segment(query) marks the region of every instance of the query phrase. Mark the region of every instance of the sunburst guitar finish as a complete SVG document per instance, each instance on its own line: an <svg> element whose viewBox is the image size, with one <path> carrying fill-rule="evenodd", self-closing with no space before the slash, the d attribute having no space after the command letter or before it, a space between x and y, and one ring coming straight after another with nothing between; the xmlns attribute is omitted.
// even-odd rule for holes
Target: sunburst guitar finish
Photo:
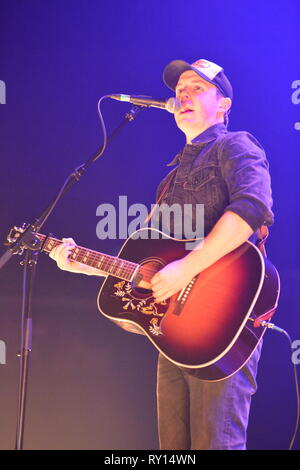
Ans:
<svg viewBox="0 0 300 470"><path fill-rule="evenodd" d="M197 275L182 291L174 295L167 301L157 303L152 294L150 283L152 276L170 262L180 259L186 255L186 240L180 240L170 237L155 229L146 229L137 230L127 239L117 257L104 254L78 246L74 248L70 258L100 270L106 277L98 296L98 307L101 314L128 330L144 334L165 357L174 363L189 370L189 372L204 380L215 381L221 380L233 374L246 363L262 338L266 328L254 326L254 320L266 313L275 311L278 302L280 287L279 276L276 269L254 244L246 242ZM42 250L48 252L63 241L47 236L38 234L42 244Z"/></svg>

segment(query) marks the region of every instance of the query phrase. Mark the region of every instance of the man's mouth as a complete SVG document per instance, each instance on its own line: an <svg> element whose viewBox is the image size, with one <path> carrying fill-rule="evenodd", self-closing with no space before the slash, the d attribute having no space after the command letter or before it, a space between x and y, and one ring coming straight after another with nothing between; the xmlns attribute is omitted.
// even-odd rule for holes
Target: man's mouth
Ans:
<svg viewBox="0 0 300 470"><path fill-rule="evenodd" d="M190 108L185 108L181 110L180 113L181 114L185 114L191 112L192 112L194 111Z"/></svg>

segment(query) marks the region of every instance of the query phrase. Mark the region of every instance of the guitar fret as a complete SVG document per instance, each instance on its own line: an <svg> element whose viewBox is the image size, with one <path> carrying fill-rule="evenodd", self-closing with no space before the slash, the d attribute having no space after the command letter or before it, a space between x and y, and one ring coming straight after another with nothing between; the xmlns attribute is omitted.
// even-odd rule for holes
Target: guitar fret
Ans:
<svg viewBox="0 0 300 470"><path fill-rule="evenodd" d="M104 256L104 259L101 264L102 264L102 270L105 272L109 272L109 261L107 256Z"/></svg>
<svg viewBox="0 0 300 470"><path fill-rule="evenodd" d="M113 260L109 267L109 271L112 275L114 270L114 265L115 261L113 258Z"/></svg>
<svg viewBox="0 0 300 470"><path fill-rule="evenodd" d="M96 259L97 262L95 267L96 267L101 270L102 268L103 257L102 255L98 255L97 254Z"/></svg>
<svg viewBox="0 0 300 470"><path fill-rule="evenodd" d="M83 261L83 257L82 250L79 249L76 259L76 261L80 262L81 264Z"/></svg>
<svg viewBox="0 0 300 470"><path fill-rule="evenodd" d="M116 274L119 276L122 275L123 271L123 267L122 266L123 264L121 260L120 260L118 264L119 264L119 265L116 270Z"/></svg>
<svg viewBox="0 0 300 470"><path fill-rule="evenodd" d="M120 277L128 277L127 274L128 274L126 268L124 266L125 263L121 260L119 260L119 265L117 269L117 275Z"/></svg>

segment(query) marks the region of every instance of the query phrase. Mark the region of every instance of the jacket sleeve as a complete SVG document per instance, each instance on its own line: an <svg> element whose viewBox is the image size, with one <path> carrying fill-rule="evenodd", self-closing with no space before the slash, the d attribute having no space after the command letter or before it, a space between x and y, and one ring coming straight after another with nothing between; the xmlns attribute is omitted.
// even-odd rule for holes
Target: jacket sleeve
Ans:
<svg viewBox="0 0 300 470"><path fill-rule="evenodd" d="M221 145L220 160L222 175L226 182L229 194L229 202L224 211L231 211L237 214L247 222L255 232L262 225L271 225L274 221L274 216L272 210L272 196L269 166L264 150L257 140L250 134L246 132L234 132L227 134Z"/></svg>

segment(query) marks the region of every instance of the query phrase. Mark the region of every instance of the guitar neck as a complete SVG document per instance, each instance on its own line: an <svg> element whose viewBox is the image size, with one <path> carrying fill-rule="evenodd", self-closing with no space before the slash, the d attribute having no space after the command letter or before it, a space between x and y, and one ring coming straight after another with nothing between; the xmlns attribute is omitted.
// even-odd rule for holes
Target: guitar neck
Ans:
<svg viewBox="0 0 300 470"><path fill-rule="evenodd" d="M139 265L138 264L92 250L82 247L76 246L69 258L73 260L94 268L98 269L108 275L111 275L127 281L131 281ZM46 236L41 234L37 234L38 238L42 241L42 251L48 253L57 246L61 245L64 242L51 236Z"/></svg>

